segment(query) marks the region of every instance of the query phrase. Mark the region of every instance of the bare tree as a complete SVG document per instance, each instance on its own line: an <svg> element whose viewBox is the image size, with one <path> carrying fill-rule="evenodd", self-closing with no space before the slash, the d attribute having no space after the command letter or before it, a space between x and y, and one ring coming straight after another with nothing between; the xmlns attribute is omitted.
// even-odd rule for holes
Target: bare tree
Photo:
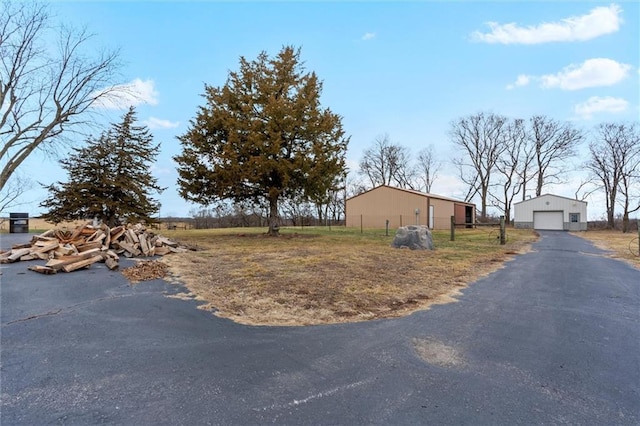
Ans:
<svg viewBox="0 0 640 426"><path fill-rule="evenodd" d="M345 205L346 203L346 199L356 196L365 192L369 189L366 183L361 180L361 178L352 176L347 176L344 197Z"/></svg>
<svg viewBox="0 0 640 426"><path fill-rule="evenodd" d="M33 187L33 181L27 176L15 174L13 178L0 192L0 212L4 211L9 207L15 207L21 204L15 201L25 192Z"/></svg>
<svg viewBox="0 0 640 426"><path fill-rule="evenodd" d="M433 144L428 147L423 149L418 153L417 160L417 170L418 178L425 189L425 192L430 193L434 182L437 177L442 165L442 162L438 161L435 156Z"/></svg>
<svg viewBox="0 0 640 426"><path fill-rule="evenodd" d="M619 185L619 192L622 197L621 204L623 208L622 223L622 233L630 232L630 214L640 210L640 131L636 123L626 125L623 124L619 125L621 144L628 150L625 156L625 161L622 168Z"/></svg>
<svg viewBox="0 0 640 426"><path fill-rule="evenodd" d="M589 144L590 157L586 165L598 180L605 194L607 218L607 226L611 228L615 227L615 206L618 199L618 190L622 193L624 199L622 203L624 209L623 222L625 214L628 227L628 214L639 209L629 208L633 196L631 192L640 174L640 139L637 126L633 124L602 123L596 129L596 140Z"/></svg>
<svg viewBox="0 0 640 426"><path fill-rule="evenodd" d="M575 192L575 200L585 201L592 193L596 192L599 188L595 185L595 181L594 177L587 177L586 179L582 179Z"/></svg>
<svg viewBox="0 0 640 426"><path fill-rule="evenodd" d="M453 143L467 155L463 157L455 158L452 162L459 168L461 180L470 187L465 201L470 201L476 194L480 194L481 204L481 218L487 218L487 203L491 181L491 176L502 153L506 146L505 141L507 121L505 117L491 113L480 113L460 118L450 124L450 136Z"/></svg>
<svg viewBox="0 0 640 426"><path fill-rule="evenodd" d="M88 52L88 44L92 37L85 31L64 27L55 30L50 27L50 19L46 5L28 2L13 2L3 1L0 12L0 133L1 140L0 155L2 167L0 171L0 191L4 188L9 179L23 161L37 149L55 151L64 131L70 130L85 122L91 106L100 98L109 96L113 76L117 66L118 52ZM57 49L51 49L44 45L53 41L52 33L58 37Z"/></svg>
<svg viewBox="0 0 640 426"><path fill-rule="evenodd" d="M533 116L530 120L530 137L535 149L535 175L537 180L536 185L536 196L541 196L543 188L546 184L559 181L564 171L562 165L575 154L575 148L582 141L583 136L582 132L575 128L569 123L564 123L545 116Z"/></svg>
<svg viewBox="0 0 640 426"><path fill-rule="evenodd" d="M527 138L525 121L521 119L517 119L510 122L506 125L504 139L505 147L502 152L496 163L496 168L500 183L496 184L498 194L490 196L504 214L506 223L510 223L511 207L516 196L525 189L524 180L533 157L533 149Z"/></svg>
<svg viewBox="0 0 640 426"><path fill-rule="evenodd" d="M364 155L359 165L359 173L367 177L372 187L383 185L397 185L398 187L414 189L413 179L415 173L411 165L411 157L409 151L406 147L393 143L389 140L389 136L386 134L376 138L372 147L365 150Z"/></svg>

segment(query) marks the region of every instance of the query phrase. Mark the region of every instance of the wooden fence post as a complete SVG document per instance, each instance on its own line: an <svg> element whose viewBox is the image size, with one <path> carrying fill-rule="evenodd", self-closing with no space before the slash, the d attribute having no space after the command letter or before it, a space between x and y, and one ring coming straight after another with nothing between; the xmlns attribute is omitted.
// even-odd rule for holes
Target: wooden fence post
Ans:
<svg viewBox="0 0 640 426"><path fill-rule="evenodd" d="M455 216L451 216L450 223L450 241L455 241Z"/></svg>

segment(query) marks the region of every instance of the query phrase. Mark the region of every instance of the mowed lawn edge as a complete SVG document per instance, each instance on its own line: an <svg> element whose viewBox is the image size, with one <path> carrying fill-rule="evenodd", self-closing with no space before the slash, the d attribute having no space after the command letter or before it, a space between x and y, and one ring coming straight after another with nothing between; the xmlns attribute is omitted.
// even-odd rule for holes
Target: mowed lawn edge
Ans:
<svg viewBox="0 0 640 426"><path fill-rule="evenodd" d="M640 260L638 242L638 230L626 233L615 230L589 230L584 232L577 232L573 234L592 242L597 247L602 249L608 251L608 256L614 258L624 261L637 269L640 269Z"/></svg>

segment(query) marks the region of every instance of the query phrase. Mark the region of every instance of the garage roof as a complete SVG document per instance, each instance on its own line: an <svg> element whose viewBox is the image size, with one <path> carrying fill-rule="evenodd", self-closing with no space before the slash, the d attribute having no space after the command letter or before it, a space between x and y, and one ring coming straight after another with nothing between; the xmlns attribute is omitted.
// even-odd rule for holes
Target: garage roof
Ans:
<svg viewBox="0 0 640 426"><path fill-rule="evenodd" d="M543 194L537 197L532 198L514 203L514 206L518 204L534 201L534 200L545 197L552 197L567 200L567 201L584 203L586 206L587 202L585 201L584 201L567 197L551 194L546 193L548 194Z"/></svg>

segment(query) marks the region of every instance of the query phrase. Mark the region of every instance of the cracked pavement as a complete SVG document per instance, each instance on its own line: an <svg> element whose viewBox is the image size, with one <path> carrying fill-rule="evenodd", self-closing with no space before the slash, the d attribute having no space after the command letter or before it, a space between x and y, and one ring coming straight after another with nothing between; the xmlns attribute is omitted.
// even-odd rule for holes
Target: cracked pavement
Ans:
<svg viewBox="0 0 640 426"><path fill-rule="evenodd" d="M0 266L0 341L1 425L84 424L180 425L319 424L582 424L633 425L640 424L640 271L608 257L584 240L565 232L543 232L533 251L508 262L504 268L470 285L456 303L436 306L404 318L327 326L299 327L260 327L239 325L197 309L197 302L164 297L181 291L181 287L158 279L131 286L121 274L93 264L90 269L67 274L43 275L28 271L26 262ZM1 235L0 242L3 248L30 238L23 234Z"/></svg>

